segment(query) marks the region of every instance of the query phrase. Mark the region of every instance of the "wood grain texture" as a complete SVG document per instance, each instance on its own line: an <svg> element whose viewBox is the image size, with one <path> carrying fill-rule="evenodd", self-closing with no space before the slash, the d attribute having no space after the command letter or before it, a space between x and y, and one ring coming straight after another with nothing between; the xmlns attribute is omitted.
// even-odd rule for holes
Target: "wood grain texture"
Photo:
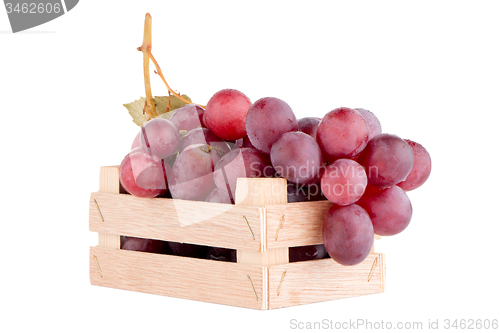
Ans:
<svg viewBox="0 0 500 333"><path fill-rule="evenodd" d="M113 249L120 249L121 243L120 239L120 235L112 234L99 233L98 236L98 246L101 247Z"/></svg>
<svg viewBox="0 0 500 333"><path fill-rule="evenodd" d="M119 169L119 166L104 166L100 168L99 183L99 192L106 193L116 193L116 194L120 193Z"/></svg>
<svg viewBox="0 0 500 333"><path fill-rule="evenodd" d="M385 259L383 254L370 254L365 261L358 265L352 266L342 266L331 259L327 259L299 262L273 266L269 267L269 309L312 303L357 296L379 293L384 291ZM376 257L377 261L370 280L368 283L368 278Z"/></svg>
<svg viewBox="0 0 500 333"><path fill-rule="evenodd" d="M328 201L316 201L312 202L299 202L295 203L266 205L265 208L267 228L266 233L266 239L267 241L266 248L276 248L323 244L323 237L322 230L325 216L327 211L333 204ZM381 236L375 234L375 239L381 239ZM281 218L284 221L280 225Z"/></svg>
<svg viewBox="0 0 500 333"><path fill-rule="evenodd" d="M147 253L132 251L107 249L91 246L89 259L91 284L101 286L201 301L257 309L265 309L267 305L267 297L263 296L264 273L265 267L241 265L234 263Z"/></svg>
<svg viewBox="0 0 500 333"><path fill-rule="evenodd" d="M252 251L244 250L237 250L237 262L241 264L253 265L268 266L289 263L289 248L279 248L277 249L269 249L263 252Z"/></svg>
<svg viewBox="0 0 500 333"><path fill-rule="evenodd" d="M235 198L236 205L240 205L262 207L268 204L276 204L287 203L286 180L282 178L239 178L237 181L236 200ZM237 248L237 262L241 264L258 265L265 266L288 263L289 261L289 252L288 247L284 247L271 249L267 249L265 241L260 252ZM262 236L262 239L266 240L267 227L266 212L263 207L263 214L260 227Z"/></svg>
<svg viewBox="0 0 500 333"><path fill-rule="evenodd" d="M110 193L119 194L121 190L119 175L119 166L105 166L100 168L99 183L99 192L104 193ZM119 249L121 244L120 243L120 234L98 233L98 246L113 249ZM98 212L102 222L103 219L99 204L96 199L94 202L95 208Z"/></svg>
<svg viewBox="0 0 500 333"><path fill-rule="evenodd" d="M238 178L235 193L235 205L253 206L258 207L270 204L278 204L287 203L287 190L286 188L287 184L286 179L282 178Z"/></svg>
<svg viewBox="0 0 500 333"><path fill-rule="evenodd" d="M284 204L266 205L267 235L267 248L289 247L319 244L323 244L322 228L325 214L332 205L330 201L316 201L314 202L303 202ZM283 220L276 239L277 230L281 219Z"/></svg>
<svg viewBox="0 0 500 333"><path fill-rule="evenodd" d="M141 198L130 195L120 194L92 193L89 208L89 230L95 232L180 242L247 250L260 251L262 246L261 235L261 222L262 208L223 204L161 198ZM104 221L102 221L94 203L94 199L98 202ZM186 226L182 226L180 220L182 220ZM250 231L249 225L253 233L254 240Z"/></svg>

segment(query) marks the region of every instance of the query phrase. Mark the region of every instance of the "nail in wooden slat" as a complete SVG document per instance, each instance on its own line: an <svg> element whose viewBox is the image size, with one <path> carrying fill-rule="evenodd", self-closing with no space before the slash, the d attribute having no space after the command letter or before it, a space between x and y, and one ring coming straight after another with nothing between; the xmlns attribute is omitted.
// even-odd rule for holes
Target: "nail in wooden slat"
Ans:
<svg viewBox="0 0 500 333"><path fill-rule="evenodd" d="M368 282L369 282L373 274L375 268L378 261L378 257L376 257L371 268L368 278Z"/></svg>

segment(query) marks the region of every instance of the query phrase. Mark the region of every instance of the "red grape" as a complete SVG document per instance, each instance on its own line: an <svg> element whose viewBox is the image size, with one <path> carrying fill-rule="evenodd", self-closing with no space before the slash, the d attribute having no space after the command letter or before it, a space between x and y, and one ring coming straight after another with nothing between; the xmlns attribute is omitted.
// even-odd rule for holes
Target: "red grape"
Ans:
<svg viewBox="0 0 500 333"><path fill-rule="evenodd" d="M192 104L188 104L173 111L172 115L171 115L169 120L176 126L178 130L184 130L189 131L199 127L203 127L203 119L204 109L197 105Z"/></svg>
<svg viewBox="0 0 500 333"><path fill-rule="evenodd" d="M236 140L246 136L245 121L248 110L251 105L250 99L240 91L232 89L224 89L214 94L207 104L203 119L206 126L216 135L226 140Z"/></svg>
<svg viewBox="0 0 500 333"><path fill-rule="evenodd" d="M403 181L397 184L400 187L405 191L410 191L419 187L427 180L430 174L431 170L431 159L429 154L425 148L420 144L410 140L405 140L411 148L414 155L414 161L412 169L409 174L407 178Z"/></svg>
<svg viewBox="0 0 500 333"><path fill-rule="evenodd" d="M359 156L357 160L366 170L368 178L368 184L380 187L387 187L392 186L406 179L412 168L414 161L413 153L411 147L402 139L395 135L389 134L382 134L373 138Z"/></svg>
<svg viewBox="0 0 500 333"><path fill-rule="evenodd" d="M125 236L121 242L120 248L124 250L138 251L143 252L162 254L169 254L169 248L168 243L160 240L139 238L135 237L131 237Z"/></svg>
<svg viewBox="0 0 500 333"><path fill-rule="evenodd" d="M221 203L231 204L231 201L229 196L227 192L227 190L221 190L217 188L214 188L208 195L205 200L206 202Z"/></svg>
<svg viewBox="0 0 500 333"><path fill-rule="evenodd" d="M369 128L369 140L370 140L377 135L381 134L382 132L380 121L378 119L371 111L365 109L359 108L354 109L356 110L362 115L366 122Z"/></svg>
<svg viewBox="0 0 500 333"><path fill-rule="evenodd" d="M239 149L233 150L220 159L215 168L214 177L215 184L220 191L229 194L231 202L234 202L237 178L252 177L271 177L274 172L269 160L261 153L257 149L249 148L243 148Z"/></svg>
<svg viewBox="0 0 500 333"><path fill-rule="evenodd" d="M323 118L319 124L316 136L318 142L328 161L332 162L337 159L342 158L350 158L355 156L361 152L365 147L369 139L369 128L363 116L356 110L344 107L341 107L328 112Z"/></svg>
<svg viewBox="0 0 500 333"><path fill-rule="evenodd" d="M285 102L277 98L271 97L266 97L258 100L249 108L246 119L246 129L248 137L253 146L265 154L270 154L273 143L277 141L285 132L298 131L298 126L296 118L290 106Z"/></svg>
<svg viewBox="0 0 500 333"><path fill-rule="evenodd" d="M131 147L131 150L138 147L141 147L141 145L140 141L141 131L139 131L134 140Z"/></svg>
<svg viewBox="0 0 500 333"><path fill-rule="evenodd" d="M311 136L316 140L316 136L318 127L321 120L321 118L311 117L306 117L298 120L298 125L299 131L303 132Z"/></svg>
<svg viewBox="0 0 500 333"><path fill-rule="evenodd" d="M152 198L164 194L167 190L167 164L154 155L146 152L140 147L133 150L125 156L119 168L120 182L125 191L135 196Z"/></svg>
<svg viewBox="0 0 500 333"><path fill-rule="evenodd" d="M142 127L140 141L141 139L141 145L146 151L155 155L163 159L175 154L178 150L180 142L180 135L178 129L171 121L161 118L155 118L145 123L146 124Z"/></svg>
<svg viewBox="0 0 500 333"><path fill-rule="evenodd" d="M358 163L349 159L339 159L328 165L321 178L321 189L328 200L338 205L345 206L353 203L360 199L364 192L367 185L367 176L363 167Z"/></svg>
<svg viewBox="0 0 500 333"><path fill-rule="evenodd" d="M412 207L409 198L403 190L397 186L382 189L371 186L367 186L364 195L357 203L367 211L372 221L375 233L384 236L389 236L397 234L401 232L409 225L412 214Z"/></svg>
<svg viewBox="0 0 500 333"><path fill-rule="evenodd" d="M215 187L213 176L214 167L221 157L221 152L213 149L208 145L198 144L194 144L184 149L178 156L173 165L169 180L169 187L171 195L175 199L182 199L189 200L204 201L207 196Z"/></svg>
<svg viewBox="0 0 500 333"><path fill-rule="evenodd" d="M214 148L219 149L224 153L226 153L230 151L229 147L225 141L214 134L207 128L195 128L186 133L185 137L182 137L180 146L179 151L183 151L187 147L193 144L207 144Z"/></svg>
<svg viewBox="0 0 500 333"><path fill-rule="evenodd" d="M308 186L319 183L321 175L324 170L325 160L317 142L309 135L298 131L284 133L272 146L270 156L273 167L280 176L295 184Z"/></svg>
<svg viewBox="0 0 500 333"><path fill-rule="evenodd" d="M355 265L361 263L369 254L373 244L374 238L374 229L368 213L361 207L356 204L341 207L334 205L328 210L324 220L323 229L323 235L325 247L329 255L337 262L342 265Z"/></svg>

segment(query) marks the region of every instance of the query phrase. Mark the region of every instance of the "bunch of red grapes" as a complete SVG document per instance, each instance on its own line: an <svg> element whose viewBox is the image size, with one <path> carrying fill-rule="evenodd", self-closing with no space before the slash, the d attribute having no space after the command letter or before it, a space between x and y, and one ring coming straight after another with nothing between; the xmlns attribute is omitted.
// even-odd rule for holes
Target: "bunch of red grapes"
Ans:
<svg viewBox="0 0 500 333"><path fill-rule="evenodd" d="M408 226L412 213L412 207L406 192L421 186L429 177L431 169L430 156L424 147L414 141L404 140L395 135L382 133L380 122L374 114L367 110L342 107L330 111L322 118L307 117L297 120L290 106L281 99L270 97L261 98L252 104L249 98L238 90L226 89L218 92L210 99L205 109L192 103L174 111L169 120L159 117L150 120L143 126L132 144L132 151L125 156L120 166L120 181L126 192L141 197L167 197L178 199L234 204L236 180L242 177L281 177L287 179L288 202L328 200L333 203L325 216L323 228L324 245L304 247L298 250L290 250L290 261L321 258L329 256L342 265L354 265L363 261L371 250L375 234L386 236L398 234Z"/></svg>

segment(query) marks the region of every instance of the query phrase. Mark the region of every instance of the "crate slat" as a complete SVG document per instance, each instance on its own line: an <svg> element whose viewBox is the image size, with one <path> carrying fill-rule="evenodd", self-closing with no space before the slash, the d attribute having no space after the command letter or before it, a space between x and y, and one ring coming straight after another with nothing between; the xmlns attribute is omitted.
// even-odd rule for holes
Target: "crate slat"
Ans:
<svg viewBox="0 0 500 333"><path fill-rule="evenodd" d="M91 284L101 286L160 295L201 301L257 309L265 309L267 305L267 297L264 297L264 273L266 267L243 265L233 263L139 252L122 250L117 250L95 247L90 248L90 276Z"/></svg>
<svg viewBox="0 0 500 333"><path fill-rule="evenodd" d="M89 230L95 232L122 235L212 246L258 251L262 250L260 218L262 213L262 208L181 200L158 198L151 199L122 194L92 193L89 208ZM97 202L102 215L102 219L96 207L94 200ZM254 240L248 226L253 230Z"/></svg>
<svg viewBox="0 0 500 333"><path fill-rule="evenodd" d="M385 274L385 254L374 253L369 255L362 263L354 266L342 266L331 259L327 259L299 262L273 266L269 266L269 309L312 303L357 296L379 293L384 292ZM369 282L368 278L373 266L374 268ZM375 258L377 261L374 267Z"/></svg>

